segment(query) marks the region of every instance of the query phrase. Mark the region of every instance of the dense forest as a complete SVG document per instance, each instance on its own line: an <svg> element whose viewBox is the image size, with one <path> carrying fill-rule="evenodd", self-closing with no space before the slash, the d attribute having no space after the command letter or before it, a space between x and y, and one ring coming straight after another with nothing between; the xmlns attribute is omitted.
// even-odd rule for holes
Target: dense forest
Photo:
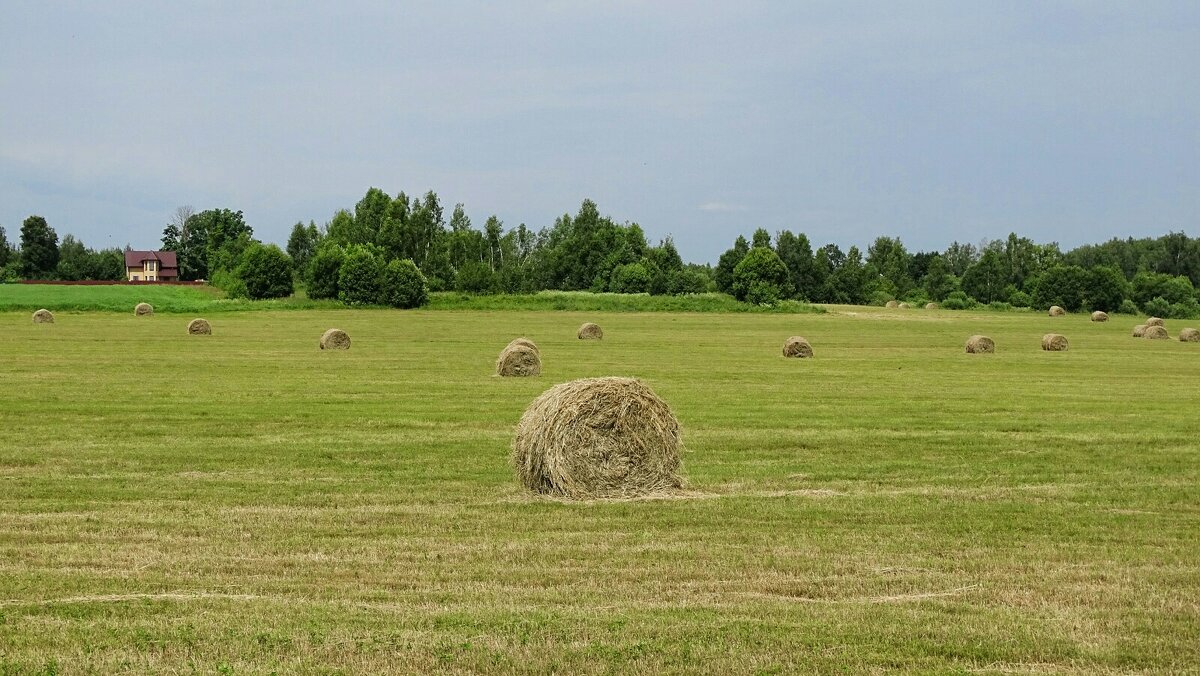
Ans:
<svg viewBox="0 0 1200 676"><path fill-rule="evenodd" d="M352 210L340 210L324 225L295 223L284 250L258 241L240 211L217 209L196 212L181 206L164 230L161 248L178 252L182 280L207 279L234 296L273 297L292 294L294 279L305 286L309 297L409 307L423 303L428 291L451 290L473 293L530 293L549 289L678 295L720 291L750 303L771 303L785 299L822 303L881 304L893 299L917 302L936 301L948 308L1062 306L1069 310L1140 311L1170 317L1200 317L1200 241L1179 233L1081 246L1065 252L1055 243L1041 243L1016 235L977 244L953 242L945 251L909 252L899 238L879 237L865 249L827 244L815 249L805 233L754 231L749 240L740 235L714 266L684 263L670 237L652 245L638 223L621 223L601 214L596 204L585 199L575 214L564 213L549 226L534 230L522 223L510 229L494 215L477 229L458 203L447 218L439 196L431 191L418 198L370 188ZM0 227L0 279L123 279L124 272L120 249L93 250L69 234L61 241L42 217L30 216L22 225L18 246L10 243Z"/></svg>

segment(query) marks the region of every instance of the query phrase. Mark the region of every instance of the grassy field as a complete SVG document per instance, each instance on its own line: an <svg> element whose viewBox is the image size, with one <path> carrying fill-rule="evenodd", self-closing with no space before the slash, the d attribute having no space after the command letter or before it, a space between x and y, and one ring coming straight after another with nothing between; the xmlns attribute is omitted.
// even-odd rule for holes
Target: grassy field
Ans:
<svg viewBox="0 0 1200 676"><path fill-rule="evenodd" d="M787 673L799 671L1196 672L1200 660L1200 345L1131 339L1131 318L1095 325L1082 316L834 308L822 315L346 311L232 312L213 317L213 337L186 337L186 316L62 312L53 325L32 325L26 312L0 315L0 673L81 672L632 672ZM598 374L640 376L672 405L685 431L688 494L670 499L579 504L534 498L519 490L507 462L513 428L526 404L553 383ZM497 351L518 334L532 337L543 349L544 376L532 380L491 377ZM349 352L318 352L319 333L333 325L347 330L355 342ZM779 347L793 333L814 343L815 360L784 360ZM965 355L962 343L974 332L996 339L997 355ZM1051 329L1071 338L1070 352L1044 353L1038 342ZM605 327L603 342L577 342L574 329L586 319Z"/></svg>

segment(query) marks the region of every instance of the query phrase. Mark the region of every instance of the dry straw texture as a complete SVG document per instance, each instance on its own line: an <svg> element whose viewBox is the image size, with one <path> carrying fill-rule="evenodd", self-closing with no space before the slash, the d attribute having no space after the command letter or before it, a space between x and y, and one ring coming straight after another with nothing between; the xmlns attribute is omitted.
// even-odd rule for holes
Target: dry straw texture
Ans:
<svg viewBox="0 0 1200 676"><path fill-rule="evenodd" d="M538 376L541 372L541 360L537 349L525 345L511 344L502 350L496 364L496 374L500 376L513 377Z"/></svg>
<svg viewBox="0 0 1200 676"><path fill-rule="evenodd" d="M509 348L516 346L522 346L527 347L538 353L540 357L540 350L536 344L530 339L523 337L518 337L510 342L506 347Z"/></svg>
<svg viewBox="0 0 1200 676"><path fill-rule="evenodd" d="M153 315L154 311L153 306L147 303L138 303L135 307L135 316L146 316Z"/></svg>
<svg viewBox="0 0 1200 676"><path fill-rule="evenodd" d="M520 421L513 444L513 463L520 482L533 492L576 499L605 498L629 498L671 491L683 487L680 471L682 444L678 422L666 403L641 381L629 378L609 377L577 380L555 386L542 394L527 408Z"/></svg>
<svg viewBox="0 0 1200 676"><path fill-rule="evenodd" d="M1179 340L1182 342L1200 342L1200 330L1193 328L1183 328L1179 335Z"/></svg>
<svg viewBox="0 0 1200 676"><path fill-rule="evenodd" d="M1132 336L1138 338L1143 337L1148 325L1140 324L1135 326L1132 332Z"/></svg>
<svg viewBox="0 0 1200 676"><path fill-rule="evenodd" d="M586 322L579 329L577 335L578 339L585 340L597 340L603 338L603 331L596 323Z"/></svg>
<svg viewBox="0 0 1200 676"><path fill-rule="evenodd" d="M902 309L907 309L911 308L911 304L904 302L900 302L902 303L899 303L898 307Z"/></svg>
<svg viewBox="0 0 1200 676"><path fill-rule="evenodd" d="M1164 326L1165 322L1163 319L1155 317L1151 317L1146 320L1146 326Z"/></svg>
<svg viewBox="0 0 1200 676"><path fill-rule="evenodd" d="M32 314L32 319L33 323L54 323L54 316L48 309L39 309Z"/></svg>
<svg viewBox="0 0 1200 676"><path fill-rule="evenodd" d="M1061 307L1056 305L1050 307L1048 314L1052 317L1062 316L1065 315L1065 310Z"/></svg>
<svg viewBox="0 0 1200 676"><path fill-rule="evenodd" d="M206 320L201 318L197 318L190 321L187 327L187 331L189 335L211 335L212 331L210 323Z"/></svg>
<svg viewBox="0 0 1200 676"><path fill-rule="evenodd" d="M1042 341L1042 349L1046 351L1064 351L1068 350L1068 341L1066 337L1060 334L1051 333L1043 336Z"/></svg>
<svg viewBox="0 0 1200 676"><path fill-rule="evenodd" d="M930 302L925 305L923 309L930 310L937 310L940 306L934 302Z"/></svg>
<svg viewBox="0 0 1200 676"><path fill-rule="evenodd" d="M899 303L895 300L891 300L886 303L885 307L890 308L897 308L899 307Z"/></svg>
<svg viewBox="0 0 1200 676"><path fill-rule="evenodd" d="M345 331L335 328L331 328L324 333L321 338L319 344L321 349L329 349L340 350L349 349L351 342L349 336Z"/></svg>
<svg viewBox="0 0 1200 676"><path fill-rule="evenodd" d="M1146 328L1142 338L1156 340L1169 339L1170 337L1164 326L1158 325L1151 325Z"/></svg>
<svg viewBox="0 0 1200 676"><path fill-rule="evenodd" d="M798 336L792 336L787 339L783 347L783 356L790 358L809 358L813 356L813 350L810 344L804 337Z"/></svg>
<svg viewBox="0 0 1200 676"><path fill-rule="evenodd" d="M1100 311L1094 311L1091 316L1091 320L1094 322L1107 322L1109 318L1106 312Z"/></svg>
<svg viewBox="0 0 1200 676"><path fill-rule="evenodd" d="M974 335L969 338L966 344L965 349L967 353L978 354L989 354L995 352L995 344L993 340L988 337L980 335Z"/></svg>

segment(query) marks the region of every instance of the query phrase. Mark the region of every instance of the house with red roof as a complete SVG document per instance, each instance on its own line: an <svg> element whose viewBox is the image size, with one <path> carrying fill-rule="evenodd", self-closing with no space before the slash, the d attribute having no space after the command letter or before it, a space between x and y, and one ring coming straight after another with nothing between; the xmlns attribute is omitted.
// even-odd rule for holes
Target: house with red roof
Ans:
<svg viewBox="0 0 1200 676"><path fill-rule="evenodd" d="M178 281L179 275L176 253L171 251L131 251L124 251L125 265L128 281Z"/></svg>

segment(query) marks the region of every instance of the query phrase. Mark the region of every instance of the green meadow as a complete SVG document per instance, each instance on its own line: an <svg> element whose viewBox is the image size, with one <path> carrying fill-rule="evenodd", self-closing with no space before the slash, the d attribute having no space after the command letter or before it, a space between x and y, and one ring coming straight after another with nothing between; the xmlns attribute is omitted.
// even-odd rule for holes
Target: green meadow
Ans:
<svg viewBox="0 0 1200 676"><path fill-rule="evenodd" d="M0 316L0 673L379 673L661 673L928 672L1179 673L1200 670L1200 344L1133 339L1131 316L1094 324L1084 316L831 307L823 314L275 309L212 313L213 336L187 336L188 307L135 319L137 294L110 312L81 312L49 302L57 322L35 326L22 306ZM526 405L549 386L577 377L639 376L670 404L684 429L686 491L668 498L577 503L533 497L519 488L507 463L514 427ZM544 361L539 379L493 377L494 358L510 339L524 335L539 343ZM348 330L354 345L347 352L321 352L316 341L330 326ZM816 358L786 361L779 350L790 334L808 337ZM966 355L962 344L976 332L996 339L995 355ZM1040 336L1053 330L1070 338L1067 353L1042 352ZM574 339L583 320L601 324L604 341ZM1167 321L1173 337L1188 323Z"/></svg>

